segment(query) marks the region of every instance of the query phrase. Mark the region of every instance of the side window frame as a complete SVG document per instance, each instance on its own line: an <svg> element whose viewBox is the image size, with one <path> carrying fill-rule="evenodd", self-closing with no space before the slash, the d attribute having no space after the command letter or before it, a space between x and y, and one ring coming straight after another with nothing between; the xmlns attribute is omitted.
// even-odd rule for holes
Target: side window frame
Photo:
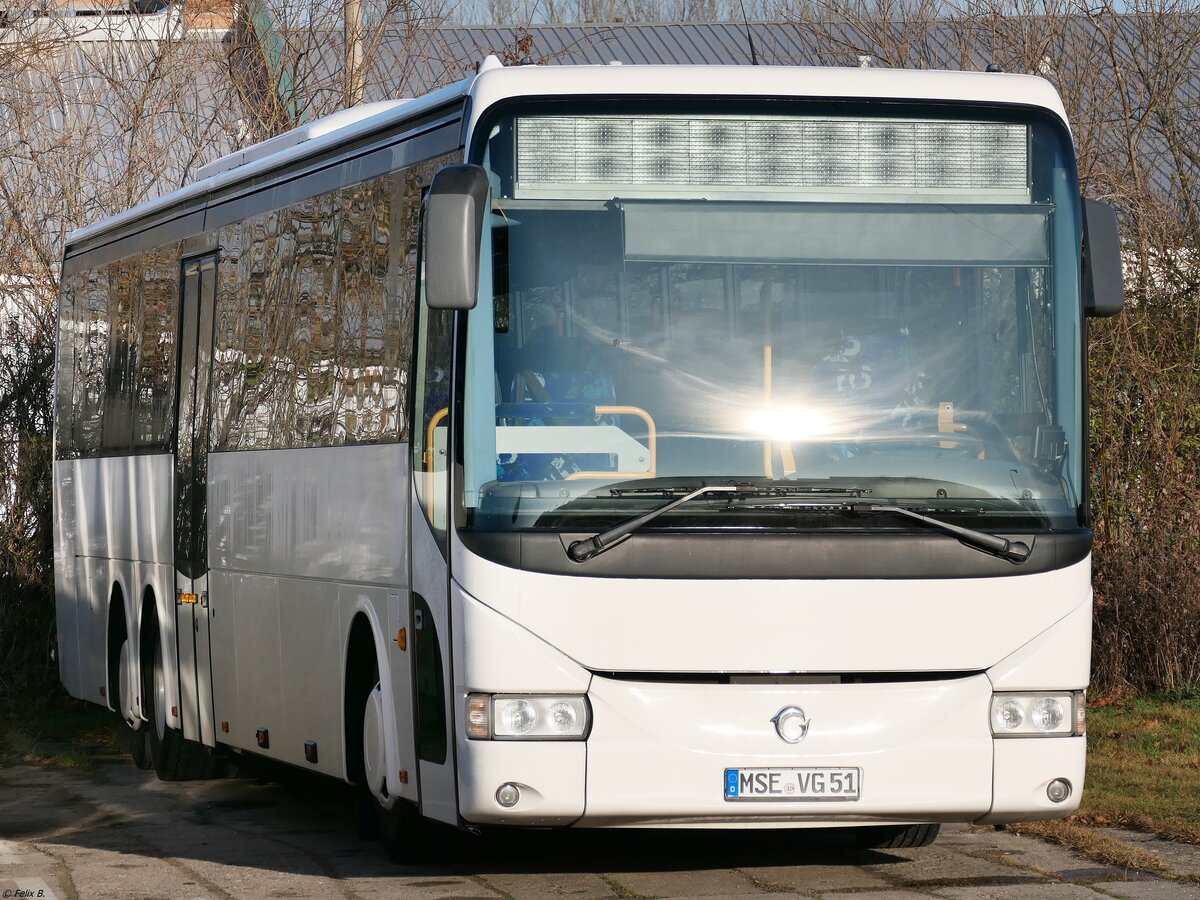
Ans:
<svg viewBox="0 0 1200 900"><path fill-rule="evenodd" d="M75 423L77 416L75 391L78 345L75 312L79 274L65 275L61 275L58 308L57 335L55 350L54 407L55 421L54 425L55 459L70 459L79 455L75 440Z"/></svg>
<svg viewBox="0 0 1200 900"><path fill-rule="evenodd" d="M412 459L416 498L444 556L448 554L450 426L453 403L452 377L453 373L454 313L448 310L432 310L426 305L424 283L425 205L422 201L418 241L416 270L417 284L414 331L412 409ZM431 325L436 322L440 326L434 340L441 342L442 357L431 360L429 356ZM444 392L444 400L430 400L429 383L439 384ZM444 429L445 440L439 451L435 442L438 428ZM429 377L435 372L441 375L435 382Z"/></svg>

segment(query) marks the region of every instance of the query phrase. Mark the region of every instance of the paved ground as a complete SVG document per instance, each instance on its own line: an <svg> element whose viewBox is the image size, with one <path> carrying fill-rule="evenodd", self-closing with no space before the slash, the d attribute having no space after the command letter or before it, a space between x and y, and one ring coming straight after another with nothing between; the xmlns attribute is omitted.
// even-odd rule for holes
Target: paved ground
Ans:
<svg viewBox="0 0 1200 900"><path fill-rule="evenodd" d="M1199 898L1200 887L1098 865L1056 847L1008 833L946 827L934 847L910 851L857 851L832 838L816 844L804 833L719 832L529 833L495 838L467 847L470 861L419 868L387 864L377 846L356 839L346 793L340 786L299 774L282 783L247 778L165 785L127 763L107 759L88 772L30 767L0 769L0 898L166 898L371 897L469 900L488 898L592 898L797 896L873 900L910 897L1069 900L1073 898ZM1200 869L1200 852L1137 835L1139 846L1174 857L1187 872Z"/></svg>

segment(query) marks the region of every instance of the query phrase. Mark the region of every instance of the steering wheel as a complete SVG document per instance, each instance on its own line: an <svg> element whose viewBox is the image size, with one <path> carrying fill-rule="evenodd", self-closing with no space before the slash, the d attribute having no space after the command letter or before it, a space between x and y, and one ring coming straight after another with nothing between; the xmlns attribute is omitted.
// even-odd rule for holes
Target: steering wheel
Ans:
<svg viewBox="0 0 1200 900"><path fill-rule="evenodd" d="M903 447L926 450L931 448L960 458L1018 460L1018 455L1009 437L989 413L975 410L956 410L950 430L945 430L937 409L909 409L882 423L881 433L874 437L868 432L855 443L860 452L868 453Z"/></svg>

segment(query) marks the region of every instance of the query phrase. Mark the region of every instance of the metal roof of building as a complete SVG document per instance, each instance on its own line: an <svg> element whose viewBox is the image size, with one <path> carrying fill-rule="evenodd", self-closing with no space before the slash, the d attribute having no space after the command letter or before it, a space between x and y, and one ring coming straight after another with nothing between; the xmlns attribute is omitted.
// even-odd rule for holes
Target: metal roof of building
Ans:
<svg viewBox="0 0 1200 900"><path fill-rule="evenodd" d="M755 23L746 26L723 23L678 24L550 25L525 28L476 27L445 27L438 29L437 38L447 49L453 49L458 56L501 51L518 46L527 35L530 40L527 56L539 63L576 64L602 64L614 61L631 64L750 64L751 60L747 31L753 40L759 61L764 64L800 64L808 60L812 49L803 43L798 29L779 24Z"/></svg>
<svg viewBox="0 0 1200 900"><path fill-rule="evenodd" d="M453 80L472 70L475 62L492 52L512 65L524 58L537 64L564 65L620 63L663 65L747 65L755 60L761 65L822 65L836 59L843 64L858 63L858 48L866 43L848 24L823 25L820 35L798 23L739 23L646 23L567 25L532 25L524 27L473 26L444 26L431 30L421 74L429 83L413 87L425 87L444 79ZM952 28L934 28L925 36L917 55L922 68L983 69L991 60L972 52L967 60ZM829 46L831 36L836 47Z"/></svg>
<svg viewBox="0 0 1200 900"><path fill-rule="evenodd" d="M490 53L513 65L524 59L545 66L620 63L627 65L744 65L752 62L747 30L762 65L857 65L875 46L847 24L729 23L537 25L525 27L449 26L427 29L416 22L385 32L367 76L365 101L419 96L474 74L478 63ZM1191 139L1192 154L1166 154L1165 125L1158 124L1133 76L1148 78L1144 61L1137 58L1141 20L1124 19L1119 36L1125 55L1117 55L1129 78L1119 78L1106 59L1105 47L1082 20L1021 62L1015 55L1039 44L1026 34L961 33L962 23L926 23L904 37L903 65L914 68L984 70L991 47L1007 47L1015 59L999 59L1011 68L1046 75L1061 90L1091 169L1081 173L1091 194L1121 199L1122 179L1134 171L1148 171L1152 187L1176 206L1198 192L1200 165L1193 152L1200 142L1200 42L1192 47L1192 59L1178 61L1179 71L1150 73L1161 80L1169 77L1177 119L1168 125ZM145 171L139 198L159 196L187 181L199 166L247 142L234 131L236 109L221 116L203 114L206 96L216 100L214 80L228 74L228 61L223 51L213 54L213 70L189 80L180 120L197 124L179 163L164 158L154 171ZM75 109L70 118L106 119L95 127L103 134L121 130L122 105L104 99L114 82L93 76L101 46L64 53L59 64L76 74L70 85ZM320 109L334 109L340 101L341 34L333 30L314 43L318 51L305 60L315 74L297 87ZM66 231L115 209L101 198L72 212L83 220L63 221ZM1120 141L1128 118L1139 122L1137 161L1129 161ZM130 49L105 67L136 67L142 55ZM125 164L119 153L112 163L101 153L93 163L105 175ZM883 67L894 47L885 47L870 61ZM0 85L0 108L3 104L14 85ZM64 115L51 109L50 119Z"/></svg>

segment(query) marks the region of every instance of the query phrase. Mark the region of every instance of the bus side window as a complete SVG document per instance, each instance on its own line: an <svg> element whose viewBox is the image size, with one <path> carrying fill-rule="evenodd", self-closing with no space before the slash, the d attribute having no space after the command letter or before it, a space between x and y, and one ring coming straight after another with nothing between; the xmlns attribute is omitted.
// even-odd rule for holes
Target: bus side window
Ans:
<svg viewBox="0 0 1200 900"><path fill-rule="evenodd" d="M102 442L104 451L120 453L128 452L132 444L133 392L134 373L137 368L137 343L134 337L134 306L136 294L135 284L141 280L141 257L137 257L110 264L107 320L109 324Z"/></svg>
<svg viewBox="0 0 1200 900"><path fill-rule="evenodd" d="M81 293L75 297L75 319L78 332L77 341L75 387L77 401L75 405L75 449L82 456L96 455L102 451L103 417L107 387L109 328L108 314L109 302L109 266L103 266L87 271Z"/></svg>
<svg viewBox="0 0 1200 900"><path fill-rule="evenodd" d="M133 375L134 401L133 444L135 448L164 452L170 447L174 433L175 378L178 305L179 245L173 244L147 252L141 261L135 308L136 363Z"/></svg>

